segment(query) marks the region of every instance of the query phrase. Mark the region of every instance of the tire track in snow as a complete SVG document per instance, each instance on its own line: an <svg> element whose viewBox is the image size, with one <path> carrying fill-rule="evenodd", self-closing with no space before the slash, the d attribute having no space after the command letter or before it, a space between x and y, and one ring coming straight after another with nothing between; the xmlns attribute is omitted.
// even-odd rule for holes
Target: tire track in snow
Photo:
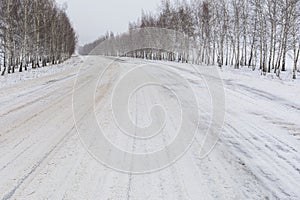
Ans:
<svg viewBox="0 0 300 200"><path fill-rule="evenodd" d="M18 184L5 195L2 199L3 200L7 200L13 197L13 196L20 187L24 185L24 184L28 179L29 177L33 176L34 173L36 173L37 169L40 168L45 161L48 160L51 154L58 149L61 148L63 143L70 137L73 130L75 130L75 126L73 126L71 130L52 148L37 162L35 163L29 172L20 179L18 180ZM24 124L28 121L37 117L42 113L46 111L50 108L56 106L54 105L58 105L68 97L73 94L73 91L68 93L62 97L57 101L46 108L30 117L14 128L21 127L23 123ZM30 150L30 146L27 148L16 157L7 164L5 165L3 169L5 168L20 156L25 153L29 148ZM77 90L83 87L91 81L91 80L88 79L87 81L83 83L77 88L76 87ZM7 133L8 133L14 129L10 129L12 130L7 131Z"/></svg>
<svg viewBox="0 0 300 200"><path fill-rule="evenodd" d="M232 128L234 134L232 139L226 138L225 142L240 152L238 156L242 159L245 164L244 165L256 178L260 182L260 186L267 191L272 191L273 198L280 198L280 194L277 193L274 187L280 190L281 194L284 194L285 198L288 196L290 198L292 197L282 190L280 185L282 180L276 179L275 180L272 174L266 173L269 168L263 169L264 165L258 166L252 162L251 167L247 164L255 158L259 157L261 160L260 162L272 164L275 169L276 173L276 177L287 179L293 182L290 176L286 172L282 173L282 162L277 162L285 156L270 156L269 152L278 153L277 151L275 152L276 147L270 148L269 149L265 142L275 144L274 140L274 136L273 136L258 128L250 122L240 118L238 122L244 124L244 127L247 126L254 130L254 133L247 131L243 133L234 128L232 124L226 124L227 126ZM268 180L273 183L272 188L269 188L264 178ZM231 116L227 116L227 118L231 123L237 121ZM283 162L291 166L295 171L295 166L291 165L284 158ZM281 145L288 147L289 146L281 141L280 142ZM250 141L250 138L257 138L257 140ZM257 172L263 174L263 176L258 176ZM259 139L259 137L264 139L258 143ZM264 150L260 148L268 149L268 151ZM276 137L275 141L279 141ZM251 137L247 137L248 134ZM232 142L237 141L234 143ZM244 134L247 133L247 135Z"/></svg>
<svg viewBox="0 0 300 200"><path fill-rule="evenodd" d="M0 117L4 117L7 116L7 115L19 110L33 104L42 100L49 97L52 93L53 95L53 91L47 93L43 96L41 96L31 101L27 102L12 109L1 114ZM34 91L34 94L38 93L40 89L41 90L43 91L46 90L53 88L55 84L59 84L54 82L54 83L46 87L42 87ZM25 94L22 96L26 97L28 96L30 92ZM71 78L66 79L68 80L75 77L75 75L72 75ZM67 90L69 88L63 88ZM7 101L7 102L11 101L11 99ZM72 88L73 87L70 87L70 91ZM5 105L5 102L2 103ZM19 96L16 98L20 98Z"/></svg>
<svg viewBox="0 0 300 200"><path fill-rule="evenodd" d="M37 170L50 156L53 152L59 148L61 148L63 143L65 142L67 138L71 136L72 131L75 130L75 126L73 126L71 130L69 130L65 136L53 147L37 162L34 165L30 171L20 179L19 178L18 184L3 197L2 200L7 200L11 199L16 192L27 179L34 174Z"/></svg>
<svg viewBox="0 0 300 200"><path fill-rule="evenodd" d="M63 101L68 97L70 97L73 93L73 91L70 92L62 96L57 100L53 103L45 108L43 106L43 109L38 112L37 112L33 114L28 118L27 118L18 124L5 131L4 134L5 134L9 133L17 128L21 127L23 125L27 122L34 119L34 118L38 117L39 114L43 113L49 109L57 105ZM92 80L88 80L85 82L78 88L76 89L78 90L83 87L91 81ZM32 102L34 103L38 102L40 100L50 96L51 95L39 98L39 100ZM24 106L20 107L22 108L27 106L31 104L29 103ZM3 141L1 142L0 140L0 146L3 142ZM52 93L54 92L50 92L50 94ZM17 110L16 108L15 112ZM1 136L3 136L4 135L0 135Z"/></svg>
<svg viewBox="0 0 300 200"><path fill-rule="evenodd" d="M138 117L138 96L136 93L136 102L135 119L135 123L136 127L135 125L134 139L132 147L132 154L134 154L136 149L136 139L137 133ZM127 200L130 200L132 187L133 176L132 171L131 171L128 176L129 176L128 179L128 183L127 196ZM131 169L133 169L133 160L131 163Z"/></svg>

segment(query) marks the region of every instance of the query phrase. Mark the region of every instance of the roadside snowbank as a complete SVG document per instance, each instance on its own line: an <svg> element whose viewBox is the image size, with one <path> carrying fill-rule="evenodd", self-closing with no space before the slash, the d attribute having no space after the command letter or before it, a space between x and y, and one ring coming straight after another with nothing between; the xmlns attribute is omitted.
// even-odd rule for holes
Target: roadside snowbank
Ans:
<svg viewBox="0 0 300 200"><path fill-rule="evenodd" d="M4 76L0 76L0 88L9 87L13 86L14 85L27 80L31 80L37 78L52 75L58 73L60 73L68 69L74 68L75 67L82 61L81 57L77 56L73 56L73 57L63 63L57 65L53 65L45 67L35 69L29 68L28 71L19 72L17 71L13 74L5 74Z"/></svg>

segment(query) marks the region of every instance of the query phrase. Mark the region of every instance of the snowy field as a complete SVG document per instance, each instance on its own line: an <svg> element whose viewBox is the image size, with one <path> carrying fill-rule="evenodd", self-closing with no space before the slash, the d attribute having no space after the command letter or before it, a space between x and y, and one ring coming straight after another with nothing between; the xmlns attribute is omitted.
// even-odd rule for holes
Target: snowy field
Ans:
<svg viewBox="0 0 300 200"><path fill-rule="evenodd" d="M209 74L198 75L189 65L167 62L156 62L124 58L116 60L108 71L104 71L112 62L112 58L92 56L88 57L75 57L63 64L34 71L0 77L0 199L90 199L117 200L164 199L168 200L185 199L300 199L300 80L292 81L288 72L282 76L282 80L270 75L263 76L246 68L239 70L225 68L218 71L223 80L225 95L225 119L222 132L212 151L205 157L201 157L203 131L210 123L212 107L211 95L206 86L203 76L214 77ZM110 116L110 98L115 84L124 74L139 65L154 65L176 71L187 80L193 89L199 106L201 124L189 149L178 161L167 167L156 172L136 175L132 173L122 173L106 167L92 154L93 144L85 145L83 137L77 132L90 130L88 120L92 113L105 131L107 139L119 148L129 152L146 154L163 148L176 138L175 132L178 127L177 102L162 89L151 87L149 91L143 90L134 95L129 105L134 111L136 125L145 126L150 123L159 123L150 119L147 110L157 103L163 103L171 114L167 115L164 133L153 138L149 142L129 139L119 131ZM172 78L158 71L145 70L136 76L136 81L147 79L173 82ZM180 83L172 85L184 94L184 89ZM187 117L192 116L194 111L188 108L182 108L187 112ZM182 100L188 103L191 101L191 96L185 95ZM106 72L102 82L98 80L102 72ZM88 95L91 90L96 92L92 98ZM126 161L127 157L121 157L119 162ZM162 118L163 114L155 113L158 118ZM188 121L193 126L194 121L182 118ZM82 75L77 78L79 68ZM113 154L107 156L114 160ZM212 67L197 66L207 69ZM153 163L143 163L149 166Z"/></svg>

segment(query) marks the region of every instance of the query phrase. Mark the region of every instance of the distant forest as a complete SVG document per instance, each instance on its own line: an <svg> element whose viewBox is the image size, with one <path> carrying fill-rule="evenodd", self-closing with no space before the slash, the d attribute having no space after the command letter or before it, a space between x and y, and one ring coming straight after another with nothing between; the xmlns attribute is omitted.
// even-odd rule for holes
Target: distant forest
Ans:
<svg viewBox="0 0 300 200"><path fill-rule="evenodd" d="M164 28L178 31L183 33L195 41L199 47L197 55L193 55L187 52L177 54L175 59L155 53L155 57L151 56L151 59L165 59L182 62L193 62L210 65L221 65L232 66L237 69L243 66L251 67L253 70L260 69L263 74L270 73L275 73L278 77L282 71L286 71L287 67L287 59L293 60L293 78L296 79L298 69L297 68L300 50L300 0L207 0L185 1L174 3L167 0L162 2L157 13L148 13L142 12L142 17L135 22L129 23L129 30L138 28L153 27ZM120 37L112 33L108 33L94 42L86 45L80 48L80 53L84 55L88 54L98 45L102 42L108 39ZM131 56L144 58L145 53L133 53ZM153 49L148 49L147 53L156 51ZM198 62L193 57L197 56Z"/></svg>
<svg viewBox="0 0 300 200"><path fill-rule="evenodd" d="M66 14L64 9L58 7L55 0L0 0L0 69L1 75L8 73L13 73L17 70L21 72L31 67L34 69L52 64L56 64L62 62L70 57L75 51L77 41L75 32Z"/></svg>

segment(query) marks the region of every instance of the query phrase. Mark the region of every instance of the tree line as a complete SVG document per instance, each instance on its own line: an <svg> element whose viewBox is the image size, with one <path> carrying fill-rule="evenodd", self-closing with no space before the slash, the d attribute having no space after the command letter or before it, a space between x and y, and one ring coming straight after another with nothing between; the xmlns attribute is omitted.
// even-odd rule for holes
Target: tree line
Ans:
<svg viewBox="0 0 300 200"><path fill-rule="evenodd" d="M69 58L75 51L77 40L75 32L66 14L65 9L59 8L54 0L0 0L0 69L1 75L8 73L13 73L17 70L21 72L31 67L34 69L52 64L60 63Z"/></svg>
<svg viewBox="0 0 300 200"><path fill-rule="evenodd" d="M112 32L108 32L103 36L101 36L96 40L83 46L80 46L79 49L79 54L84 55L89 55L91 51L97 47L99 45L110 38L113 38L114 37L114 33Z"/></svg>
<svg viewBox="0 0 300 200"><path fill-rule="evenodd" d="M148 58L155 59L164 59L201 64L214 65L216 64L233 66L237 69L243 66L246 66L254 70L258 68L263 74L270 73L274 73L279 77L281 72L287 70L287 58L293 61L293 78L296 79L300 48L300 0L207 0L185 1L175 3L165 0L160 5L159 12L155 13L148 13L142 12L141 18L135 22L129 23L129 32L134 29L150 27L164 28L174 30L182 33L191 38L194 44L190 44L191 48L197 46L197 53L192 53L188 50L184 52L177 52L170 56L165 56L165 52L160 51L153 56L148 56ZM129 55L144 57L150 52L154 52L153 48L148 50L138 51ZM92 49L93 45L90 45L86 52ZM119 39L121 36L112 36Z"/></svg>

